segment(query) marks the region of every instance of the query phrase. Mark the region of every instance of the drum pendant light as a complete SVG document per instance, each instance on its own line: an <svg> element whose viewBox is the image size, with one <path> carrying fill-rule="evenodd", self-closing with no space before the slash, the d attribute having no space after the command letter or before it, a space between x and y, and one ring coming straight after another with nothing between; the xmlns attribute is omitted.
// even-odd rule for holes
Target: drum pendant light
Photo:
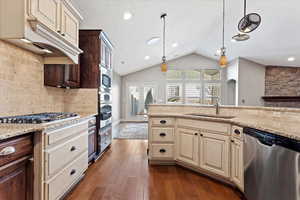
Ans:
<svg viewBox="0 0 300 200"><path fill-rule="evenodd" d="M162 21L163 19L163 54L162 58L161 71L163 72L167 72L168 66L167 67L167 62L165 52L165 46L166 40L165 42L166 26L166 21L165 19L167 15L168 14L164 13L161 16Z"/></svg>
<svg viewBox="0 0 300 200"><path fill-rule="evenodd" d="M226 51L225 44L224 39L225 41L225 0L223 0L223 20L222 35L222 40L221 55L219 62L220 67L223 68L227 66L228 62L226 55Z"/></svg>

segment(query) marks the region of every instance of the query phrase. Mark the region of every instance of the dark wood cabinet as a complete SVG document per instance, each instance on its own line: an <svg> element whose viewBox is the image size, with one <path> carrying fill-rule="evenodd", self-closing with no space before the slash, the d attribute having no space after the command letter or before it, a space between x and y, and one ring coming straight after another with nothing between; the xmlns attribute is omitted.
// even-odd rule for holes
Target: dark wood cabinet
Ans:
<svg viewBox="0 0 300 200"><path fill-rule="evenodd" d="M81 88L99 88L100 83L100 79L101 47L101 42L100 38L101 30L80 30L79 35L79 44L80 48L84 51L84 53L80 55L80 62L81 70L80 77L81 81L80 84Z"/></svg>
<svg viewBox="0 0 300 200"><path fill-rule="evenodd" d="M66 88L66 87L73 88L79 88L80 86L80 65L70 65L56 64L58 65L51 64L48 64L44 65L44 85L48 86Z"/></svg>
<svg viewBox="0 0 300 200"><path fill-rule="evenodd" d="M0 143L0 151L2 152L8 148L14 148L15 152L12 152L7 155L0 155L0 200L33 200L33 158L32 160L33 149L32 136L30 135L11 139Z"/></svg>

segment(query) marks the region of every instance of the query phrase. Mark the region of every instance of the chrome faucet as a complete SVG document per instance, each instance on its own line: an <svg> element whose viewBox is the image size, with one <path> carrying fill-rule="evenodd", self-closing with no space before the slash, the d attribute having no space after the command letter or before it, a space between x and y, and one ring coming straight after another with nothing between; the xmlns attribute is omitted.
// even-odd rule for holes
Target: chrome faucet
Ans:
<svg viewBox="0 0 300 200"><path fill-rule="evenodd" d="M216 101L215 105L214 105L216 109L216 115L219 115L220 111L220 108L219 97L215 97Z"/></svg>

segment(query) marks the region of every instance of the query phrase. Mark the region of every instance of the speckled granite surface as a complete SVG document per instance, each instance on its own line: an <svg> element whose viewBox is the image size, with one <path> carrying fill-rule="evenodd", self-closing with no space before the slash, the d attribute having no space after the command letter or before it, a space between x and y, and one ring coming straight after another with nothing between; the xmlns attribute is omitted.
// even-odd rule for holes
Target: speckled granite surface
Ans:
<svg viewBox="0 0 300 200"><path fill-rule="evenodd" d="M98 114L94 113L77 113L81 116L79 118L61 121L54 122L47 124L0 124L0 141L3 140L10 138L33 132L40 132L40 133L49 128L55 128L56 126L60 126L66 123L75 123L80 121L85 120L94 116Z"/></svg>
<svg viewBox="0 0 300 200"><path fill-rule="evenodd" d="M300 141L300 117L299 120L283 118L279 117L257 116L246 115L242 116L238 116L232 119L227 119L208 117L203 117L188 115L189 114L174 113L170 114L166 113L153 113L148 115L150 117L177 117L184 118L201 120L219 122L229 123L235 125L243 127L248 127L257 129L279 135L295 139Z"/></svg>

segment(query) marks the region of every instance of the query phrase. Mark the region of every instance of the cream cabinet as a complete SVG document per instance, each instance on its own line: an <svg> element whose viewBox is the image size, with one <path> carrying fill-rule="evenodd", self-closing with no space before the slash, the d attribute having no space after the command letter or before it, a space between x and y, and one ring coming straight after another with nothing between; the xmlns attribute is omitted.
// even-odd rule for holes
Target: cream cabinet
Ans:
<svg viewBox="0 0 300 200"><path fill-rule="evenodd" d="M75 45L78 46L79 32L79 22L78 20L70 10L66 6L66 4L62 3L61 6L61 34L66 40Z"/></svg>
<svg viewBox="0 0 300 200"><path fill-rule="evenodd" d="M60 7L60 0L30 0L31 6L31 14L39 21L53 31L55 31L55 32L60 30L60 18L61 14Z"/></svg>
<svg viewBox="0 0 300 200"><path fill-rule="evenodd" d="M231 141L231 177L232 181L240 188L242 192L244 189L244 177L243 155L243 141L239 140L240 139L233 138Z"/></svg>
<svg viewBox="0 0 300 200"><path fill-rule="evenodd" d="M176 139L177 148L176 148L178 153L177 158L177 160L185 162L189 164L198 166L199 164L199 132L192 129L188 129L178 128L177 131L177 141Z"/></svg>
<svg viewBox="0 0 300 200"><path fill-rule="evenodd" d="M229 141L229 137L227 136L216 134L211 133L201 132L200 137L200 166L201 168L206 170L224 177L229 177L229 147L230 143Z"/></svg>

